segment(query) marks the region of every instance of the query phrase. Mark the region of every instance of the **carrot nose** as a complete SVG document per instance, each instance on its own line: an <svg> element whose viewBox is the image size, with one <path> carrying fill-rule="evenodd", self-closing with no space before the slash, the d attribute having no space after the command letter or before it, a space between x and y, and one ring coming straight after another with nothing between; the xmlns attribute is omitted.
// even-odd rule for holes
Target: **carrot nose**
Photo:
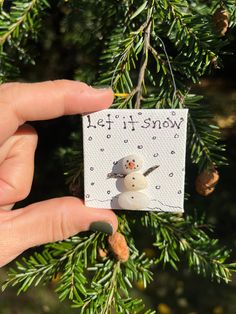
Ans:
<svg viewBox="0 0 236 314"><path fill-rule="evenodd" d="M128 168L132 170L133 168L134 170L135 164L136 163L131 162L128 163Z"/></svg>

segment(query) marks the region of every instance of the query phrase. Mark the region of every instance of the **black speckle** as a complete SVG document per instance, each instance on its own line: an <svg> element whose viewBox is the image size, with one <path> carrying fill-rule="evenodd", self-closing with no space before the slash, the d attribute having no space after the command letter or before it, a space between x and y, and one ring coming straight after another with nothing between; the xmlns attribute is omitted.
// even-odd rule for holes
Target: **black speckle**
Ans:
<svg viewBox="0 0 236 314"><path fill-rule="evenodd" d="M109 135L108 133L107 138L110 139L111 137L110 133Z"/></svg>
<svg viewBox="0 0 236 314"><path fill-rule="evenodd" d="M174 116L177 114L175 113L177 112L173 111L170 113Z"/></svg>
<svg viewBox="0 0 236 314"><path fill-rule="evenodd" d="M175 154L175 151L171 151L171 154Z"/></svg>
<svg viewBox="0 0 236 314"><path fill-rule="evenodd" d="M90 167L90 171L93 171L94 169L94 167Z"/></svg>
<svg viewBox="0 0 236 314"><path fill-rule="evenodd" d="M133 161L134 162L135 162L134 158Z"/></svg>
<svg viewBox="0 0 236 314"><path fill-rule="evenodd" d="M92 141L93 138L91 136L87 139L90 141Z"/></svg>
<svg viewBox="0 0 236 314"><path fill-rule="evenodd" d="M132 177L133 180L135 180L135 177Z"/></svg>
<svg viewBox="0 0 236 314"><path fill-rule="evenodd" d="M174 174L173 173L169 173L169 177L173 177Z"/></svg>
<svg viewBox="0 0 236 314"><path fill-rule="evenodd" d="M135 187L134 183L132 186L133 187Z"/></svg>
<svg viewBox="0 0 236 314"><path fill-rule="evenodd" d="M156 136L154 136L153 135L152 140L156 140Z"/></svg>
<svg viewBox="0 0 236 314"><path fill-rule="evenodd" d="M138 112L138 115L142 115L142 112Z"/></svg>
<svg viewBox="0 0 236 314"><path fill-rule="evenodd" d="M128 162L129 162L129 160L125 161Z"/></svg>
<svg viewBox="0 0 236 314"><path fill-rule="evenodd" d="M100 151L103 152L104 152L104 148L101 148Z"/></svg>
<svg viewBox="0 0 236 314"><path fill-rule="evenodd" d="M86 198L90 198L90 195L88 194L86 194Z"/></svg>
<svg viewBox="0 0 236 314"><path fill-rule="evenodd" d="M118 119L119 117L119 115L115 115L115 118Z"/></svg>
<svg viewBox="0 0 236 314"><path fill-rule="evenodd" d="M158 157L159 155L160 154L156 153L152 156L154 157Z"/></svg>
<svg viewBox="0 0 236 314"><path fill-rule="evenodd" d="M113 161L113 165L117 165L118 163L118 161Z"/></svg>
<svg viewBox="0 0 236 314"><path fill-rule="evenodd" d="M162 186L158 185L154 187L157 189L160 189L161 187Z"/></svg>
<svg viewBox="0 0 236 314"><path fill-rule="evenodd" d="M183 192L180 190L179 189L178 194L181 194Z"/></svg>
<svg viewBox="0 0 236 314"><path fill-rule="evenodd" d="M174 138L179 138L179 135L177 134L175 134Z"/></svg>
<svg viewBox="0 0 236 314"><path fill-rule="evenodd" d="M124 140L124 143L128 143L128 140Z"/></svg>
<svg viewBox="0 0 236 314"><path fill-rule="evenodd" d="M131 198L132 199L134 199L133 195Z"/></svg>
<svg viewBox="0 0 236 314"><path fill-rule="evenodd" d="M91 182L91 186L93 186L95 183L96 182Z"/></svg>
<svg viewBox="0 0 236 314"><path fill-rule="evenodd" d="M142 149L143 147L143 145L138 145L137 147L138 149Z"/></svg>
<svg viewBox="0 0 236 314"><path fill-rule="evenodd" d="M109 189L107 192L108 196L111 192Z"/></svg>

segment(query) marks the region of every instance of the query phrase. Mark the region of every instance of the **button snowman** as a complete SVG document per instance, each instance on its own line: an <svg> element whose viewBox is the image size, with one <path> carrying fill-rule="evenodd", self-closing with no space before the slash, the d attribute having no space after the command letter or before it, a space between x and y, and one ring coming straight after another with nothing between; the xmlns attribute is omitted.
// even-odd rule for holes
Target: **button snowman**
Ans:
<svg viewBox="0 0 236 314"><path fill-rule="evenodd" d="M118 197L118 203L121 208L133 210L144 209L149 205L150 199L148 195L144 193L148 185L148 181L146 177L148 175L160 166L154 166L150 168L143 173L140 172L143 165L143 158L139 155L133 154L123 158L122 163L122 174L112 173L108 174L108 178L122 178L123 180L124 187L127 191L121 193Z"/></svg>

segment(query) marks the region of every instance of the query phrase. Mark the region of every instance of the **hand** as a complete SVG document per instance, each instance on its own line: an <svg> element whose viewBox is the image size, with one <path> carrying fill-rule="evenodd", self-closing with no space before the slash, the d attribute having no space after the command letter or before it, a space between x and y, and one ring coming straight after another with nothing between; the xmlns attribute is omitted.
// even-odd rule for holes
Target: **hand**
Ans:
<svg viewBox="0 0 236 314"><path fill-rule="evenodd" d="M27 121L44 120L55 118L64 115L83 113L104 109L110 106L113 100L113 93L111 89L95 89L81 82L61 80L57 81L30 84L20 83L12 83L0 85L0 267L6 264L30 247L65 239L82 231L91 230L100 230L111 234L117 230L117 218L111 210L107 209L86 208L81 200L75 197L62 197L36 203L20 209L10 211L16 202L26 198L30 191L34 172L34 155L37 143L37 134L31 126L23 124Z"/></svg>

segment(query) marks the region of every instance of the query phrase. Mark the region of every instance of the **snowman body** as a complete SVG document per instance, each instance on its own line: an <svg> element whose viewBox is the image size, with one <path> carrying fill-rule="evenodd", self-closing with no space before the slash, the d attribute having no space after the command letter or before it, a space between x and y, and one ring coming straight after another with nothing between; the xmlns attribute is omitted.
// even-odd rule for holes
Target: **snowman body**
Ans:
<svg viewBox="0 0 236 314"><path fill-rule="evenodd" d="M143 159L138 155L129 155L123 159L122 164L122 171L124 176L123 181L124 187L126 191L122 193L118 196L118 203L121 208L133 210L144 209L148 206L150 200L148 196L145 192L146 187L147 189L148 182L145 176L140 171L142 167L143 163Z"/></svg>

